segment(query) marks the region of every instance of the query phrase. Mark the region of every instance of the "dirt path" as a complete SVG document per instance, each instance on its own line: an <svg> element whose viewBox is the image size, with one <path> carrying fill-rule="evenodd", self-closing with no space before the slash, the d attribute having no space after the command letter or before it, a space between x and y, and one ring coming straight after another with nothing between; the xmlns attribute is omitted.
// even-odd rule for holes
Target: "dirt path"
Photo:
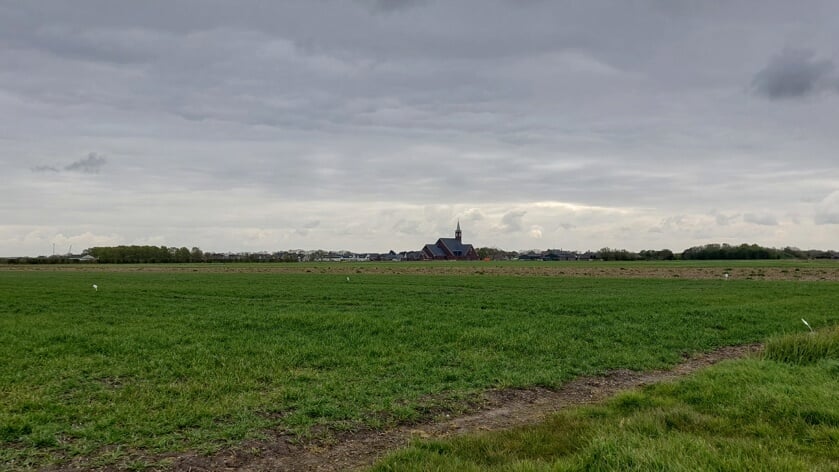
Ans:
<svg viewBox="0 0 839 472"><path fill-rule="evenodd" d="M172 469L179 471L336 471L355 470L372 465L377 459L394 450L407 445L415 438L431 438L482 431L502 430L521 425L532 424L563 408L598 402L621 391L680 377L723 360L742 357L760 351L760 344L724 348L687 359L671 370L639 373L625 370L616 371L604 376L580 378L567 384L557 391L539 388L526 390L500 390L487 393L484 408L470 415L417 425L402 427L388 431L355 433L341 436L331 445L316 444L304 445L295 444L280 436L274 441L247 444L235 450L228 450L213 456L184 455L173 458Z"/></svg>

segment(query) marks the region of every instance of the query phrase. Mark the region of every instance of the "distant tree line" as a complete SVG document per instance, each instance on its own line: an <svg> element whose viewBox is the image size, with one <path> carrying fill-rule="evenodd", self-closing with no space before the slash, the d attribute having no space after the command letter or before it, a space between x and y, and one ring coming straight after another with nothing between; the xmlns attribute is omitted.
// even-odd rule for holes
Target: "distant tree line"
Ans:
<svg viewBox="0 0 839 472"><path fill-rule="evenodd" d="M792 257L800 259L839 259L839 252L828 250L817 250L813 249L807 250L802 250L798 248L790 247L785 247L783 250L785 254L788 254Z"/></svg>
<svg viewBox="0 0 839 472"><path fill-rule="evenodd" d="M596 255L598 259L609 261L625 261L640 260L641 258L639 254L623 249L616 249L605 247L599 250Z"/></svg>
<svg viewBox="0 0 839 472"><path fill-rule="evenodd" d="M89 248L83 252L92 256L100 263L173 263L204 262L204 253L198 248L194 246L191 250L185 247L145 246L133 245L129 246L101 247Z"/></svg>
<svg viewBox="0 0 839 472"><path fill-rule="evenodd" d="M78 259L74 259L66 255L51 255L53 256L23 257L0 258L0 264L67 264L79 262Z"/></svg>
<svg viewBox="0 0 839 472"><path fill-rule="evenodd" d="M801 250L797 248L787 247L780 249L763 247L756 244L742 244L738 246L733 246L726 244L709 244L686 249L681 255L681 259L686 260L738 260L761 259L819 259L836 257L832 251L810 250Z"/></svg>
<svg viewBox="0 0 839 472"><path fill-rule="evenodd" d="M756 244L743 244L735 246L726 244L708 244L701 246L696 246L685 250L680 254L675 254L670 249L656 250L643 250L637 253L621 249L604 248L597 252L597 259L608 261L657 260L738 260L776 259L827 259L839 257L835 251L809 250L803 250L791 247L786 247L781 249L764 247Z"/></svg>
<svg viewBox="0 0 839 472"><path fill-rule="evenodd" d="M685 250L682 254L682 260L737 260L760 259L779 259L788 257L780 250L764 247L754 244L742 244L738 246L733 246L725 244L708 244L706 245L693 247Z"/></svg>
<svg viewBox="0 0 839 472"><path fill-rule="evenodd" d="M639 257L643 260L674 260L678 256L668 249L663 249L661 250L643 250L639 252Z"/></svg>
<svg viewBox="0 0 839 472"><path fill-rule="evenodd" d="M614 249L606 247L601 249L596 253L596 257L601 260L610 261L623 261L644 260L648 261L663 260L673 260L679 257L669 249L655 250L643 250L637 253L622 249Z"/></svg>
<svg viewBox="0 0 839 472"><path fill-rule="evenodd" d="M670 249L656 250L643 250L637 253L621 249L602 248L597 254L598 259L609 261L654 260L742 260L775 259L825 259L836 258L837 254L833 251L811 250L802 250L797 248L787 247L781 249L764 247L756 244L743 244L735 246L726 244L710 244L692 247L685 250L680 254L675 254Z"/></svg>

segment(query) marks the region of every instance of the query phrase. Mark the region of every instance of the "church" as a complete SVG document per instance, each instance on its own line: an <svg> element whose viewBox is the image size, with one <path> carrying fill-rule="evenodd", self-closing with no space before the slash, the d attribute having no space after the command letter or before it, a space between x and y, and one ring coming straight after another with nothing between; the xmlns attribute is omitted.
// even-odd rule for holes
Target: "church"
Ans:
<svg viewBox="0 0 839 472"><path fill-rule="evenodd" d="M421 251L423 260L478 260L478 255L472 244L462 244L462 232L458 220L454 238L439 238L435 244L426 244Z"/></svg>

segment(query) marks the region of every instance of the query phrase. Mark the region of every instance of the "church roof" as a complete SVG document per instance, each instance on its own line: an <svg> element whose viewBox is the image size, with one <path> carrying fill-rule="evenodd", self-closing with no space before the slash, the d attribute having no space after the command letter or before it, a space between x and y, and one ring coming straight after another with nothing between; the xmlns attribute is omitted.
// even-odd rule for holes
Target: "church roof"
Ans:
<svg viewBox="0 0 839 472"><path fill-rule="evenodd" d="M424 248L428 250L433 257L445 257L446 253L439 247L433 244L426 244Z"/></svg>
<svg viewBox="0 0 839 472"><path fill-rule="evenodd" d="M453 238L441 238L438 240L438 244L441 243L450 251L454 254L460 250L461 255L465 255L469 250L474 247L470 244L463 244L459 239Z"/></svg>

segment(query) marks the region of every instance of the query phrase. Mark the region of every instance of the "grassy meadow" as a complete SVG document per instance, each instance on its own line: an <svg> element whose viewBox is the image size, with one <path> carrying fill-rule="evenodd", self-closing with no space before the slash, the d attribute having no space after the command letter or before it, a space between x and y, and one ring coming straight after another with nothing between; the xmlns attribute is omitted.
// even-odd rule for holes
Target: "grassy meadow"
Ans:
<svg viewBox="0 0 839 472"><path fill-rule="evenodd" d="M488 388L557 386L574 377L621 369L658 369L674 365L687 354L723 346L758 342L774 335L804 331L803 317L816 329L839 323L839 283L834 281L620 277L620 269L634 264L612 265L614 276L582 277L517 271L520 265L458 264L416 264L324 264L275 266L148 266L90 267L83 270L0 268L0 468L21 469L66 464L74 460L90 465L125 464L122 459L137 452L150 457L184 450L209 452L277 430L304 438L419 421L443 411L462 412ZM733 263L702 264L696 267L720 271ZM827 263L817 269L836 272L838 266ZM574 268L576 263L554 264L553 268ZM783 269L794 273L798 266L786 264Z"/></svg>

